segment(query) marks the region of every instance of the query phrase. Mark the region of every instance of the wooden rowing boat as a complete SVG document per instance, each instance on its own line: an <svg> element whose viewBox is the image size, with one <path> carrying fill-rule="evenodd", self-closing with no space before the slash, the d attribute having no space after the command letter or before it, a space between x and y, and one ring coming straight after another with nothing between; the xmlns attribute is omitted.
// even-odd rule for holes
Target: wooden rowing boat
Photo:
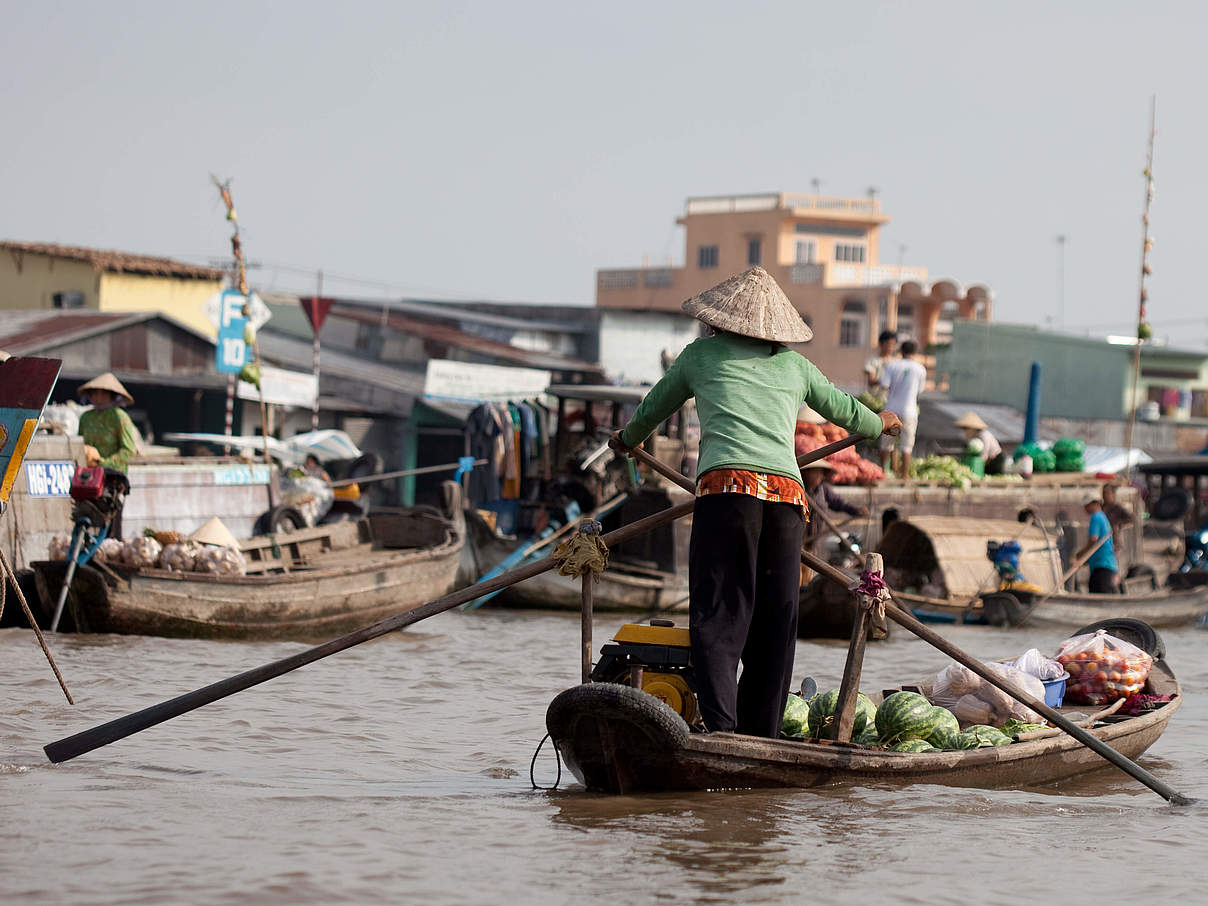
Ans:
<svg viewBox="0 0 1208 906"><path fill-rule="evenodd" d="M1121 594L1093 594L1060 589L1061 563L1053 540L1038 527L1008 521L928 516L893 522L877 547L885 561L886 577L900 603L925 622L1072 627L1114 617L1139 619L1161 629L1201 621L1208 612L1208 587L1164 588ZM987 542L1018 541L1022 549L1020 564L1024 577L1039 588L1043 599L1033 608L1030 595L999 591L997 576L985 552Z"/></svg>
<svg viewBox="0 0 1208 906"><path fill-rule="evenodd" d="M693 733L677 713L654 697L624 685L591 683L567 689L552 701L546 715L547 728L569 770L590 790L618 794L648 791L733 789L764 787L813 787L853 783L935 783L958 787L1012 788L1049 783L1109 766L1108 762L1066 734L974 750L927 753L896 753L847 744L763 738L727 733ZM1173 700L1137 717L1107 718L1089 732L1133 760L1159 738L1181 703L1181 688L1166 662L1158 660L1151 671L1145 691L1174 696ZM1061 711L1072 718L1077 709L1068 706Z"/></svg>
<svg viewBox="0 0 1208 906"><path fill-rule="evenodd" d="M641 539L610 553L608 569L599 575L593 594L595 611L620 612L688 611L687 547L691 531L691 516L651 533L651 539ZM501 604L521 608L579 611L581 607L581 583L552 571L506 589L496 600ZM480 575L508 560L515 550L526 545L514 538L500 536L489 527L475 511L466 514L469 539ZM651 500L641 502L637 511L627 505L603 521L607 530L671 505L671 498L662 491L647 493ZM536 547L528 559L537 559L550 553L549 547Z"/></svg>
<svg viewBox="0 0 1208 906"><path fill-rule="evenodd" d="M133 569L86 565L78 569L69 594L63 625L65 631L231 639L315 638L336 635L394 614L404 613L454 589L465 536L459 506L453 506L451 518L427 508L370 514L365 518L293 532L261 536L240 544L249 560L249 575L229 577L154 569ZM32 566L43 613L54 605L66 568L66 561L36 561Z"/></svg>

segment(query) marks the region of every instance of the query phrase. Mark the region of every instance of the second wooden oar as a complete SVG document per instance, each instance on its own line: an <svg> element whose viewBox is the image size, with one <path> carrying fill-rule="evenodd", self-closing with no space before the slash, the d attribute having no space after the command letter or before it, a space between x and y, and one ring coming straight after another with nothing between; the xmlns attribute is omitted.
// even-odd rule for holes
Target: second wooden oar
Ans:
<svg viewBox="0 0 1208 906"><path fill-rule="evenodd" d="M997 676L983 664L925 626L899 605L894 596L893 603L886 603L886 615L951 658L1040 715L1072 737L1164 798L1173 805L1188 805L1197 801L1175 791L1149 772L1042 702ZM815 556L802 550L801 561L849 591L858 583L855 577ZM639 449L634 449L633 456L686 489L694 487L692 482L674 469Z"/></svg>
<svg viewBox="0 0 1208 906"><path fill-rule="evenodd" d="M492 590L505 587L555 568L558 561L547 558L507 573L487 582L473 585L432 601L406 613L395 615L351 633L266 665L256 668L46 745L44 751L51 762L58 763L71 759L218 700L269 680L323 658L449 610ZM695 505L692 500L653 514L603 536L604 543L612 547L690 513Z"/></svg>

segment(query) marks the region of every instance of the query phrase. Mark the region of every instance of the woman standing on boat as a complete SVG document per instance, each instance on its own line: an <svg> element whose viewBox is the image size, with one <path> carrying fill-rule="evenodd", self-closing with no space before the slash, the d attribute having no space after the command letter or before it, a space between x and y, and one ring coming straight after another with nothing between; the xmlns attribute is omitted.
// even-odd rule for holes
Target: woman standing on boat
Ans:
<svg viewBox="0 0 1208 906"><path fill-rule="evenodd" d="M690 549L690 636L697 695L705 729L777 737L792 676L798 602L800 554L807 508L793 443L796 415L803 402L846 430L872 438L901 424L894 412L876 414L832 385L812 363L783 344L808 342L813 334L772 277L756 266L685 302L682 309L711 327L711 335L691 342L642 401L627 426L612 436L612 448L625 453L643 442L660 423L695 396L701 431L697 490Z"/></svg>

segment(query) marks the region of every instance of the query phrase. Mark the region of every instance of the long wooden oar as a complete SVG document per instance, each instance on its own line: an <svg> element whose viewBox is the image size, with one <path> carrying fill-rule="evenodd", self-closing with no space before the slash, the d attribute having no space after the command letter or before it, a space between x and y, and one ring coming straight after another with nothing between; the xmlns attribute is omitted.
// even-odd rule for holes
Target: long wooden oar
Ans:
<svg viewBox="0 0 1208 906"><path fill-rule="evenodd" d="M486 592L512 585L555 568L559 562L546 558L507 573L487 582L475 584L425 604L409 612L393 616L361 629L269 664L256 668L46 745L44 751L51 762L58 763L71 759L218 700L279 676L315 661L449 610ZM694 505L694 500L666 509L604 535L603 542L612 547L690 513Z"/></svg>
<svg viewBox="0 0 1208 906"><path fill-rule="evenodd" d="M970 656L921 623L899 604L891 589L892 603L886 603L886 615L980 677L1037 713L1099 755L1175 805L1189 805L1196 801L1178 793L1150 773L1056 711L1012 684L1001 679L980 661ZM857 583L857 579L844 571L802 550L802 562L850 591ZM694 488L693 483L683 475L641 450L633 449L633 456L686 489Z"/></svg>

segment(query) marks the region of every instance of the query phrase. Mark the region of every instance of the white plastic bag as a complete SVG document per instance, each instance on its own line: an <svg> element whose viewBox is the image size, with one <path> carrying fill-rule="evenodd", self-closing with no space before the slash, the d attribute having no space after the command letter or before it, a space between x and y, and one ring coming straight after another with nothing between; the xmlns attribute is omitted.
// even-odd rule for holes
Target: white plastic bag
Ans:
<svg viewBox="0 0 1208 906"><path fill-rule="evenodd" d="M94 559L112 566L123 564L123 542L114 538L105 538L100 544L94 556Z"/></svg>
<svg viewBox="0 0 1208 906"><path fill-rule="evenodd" d="M48 544L48 560L66 560L70 552L71 538L69 535L58 533L53 536Z"/></svg>
<svg viewBox="0 0 1208 906"><path fill-rule="evenodd" d="M162 547L155 538L143 536L132 539L123 543L122 561L128 566L135 568L150 568L156 566Z"/></svg>
<svg viewBox="0 0 1208 906"><path fill-rule="evenodd" d="M931 702L952 711L962 726L984 724L999 727L1013 717L1025 722L1036 723L1044 721L1039 715L962 665L954 663L944 668L936 677L932 687ZM987 662L986 668L1041 702L1044 698L1043 682L1010 665Z"/></svg>
<svg viewBox="0 0 1208 906"><path fill-rule="evenodd" d="M1148 653L1128 642L1110 635L1102 629L1096 632L1073 637L1063 642L1057 653L1057 659L1071 675L1067 685L1067 698L1074 702L1095 705L1101 705L1142 691L1154 660Z"/></svg>
<svg viewBox="0 0 1208 906"><path fill-rule="evenodd" d="M166 570L185 572L194 570L196 557L203 547L199 543L191 540L184 541L165 545L159 556L159 566Z"/></svg>
<svg viewBox="0 0 1208 906"><path fill-rule="evenodd" d="M1043 681L1057 680L1065 674L1065 668L1059 661L1045 656L1035 647L1027 651L1012 663L1016 668Z"/></svg>

